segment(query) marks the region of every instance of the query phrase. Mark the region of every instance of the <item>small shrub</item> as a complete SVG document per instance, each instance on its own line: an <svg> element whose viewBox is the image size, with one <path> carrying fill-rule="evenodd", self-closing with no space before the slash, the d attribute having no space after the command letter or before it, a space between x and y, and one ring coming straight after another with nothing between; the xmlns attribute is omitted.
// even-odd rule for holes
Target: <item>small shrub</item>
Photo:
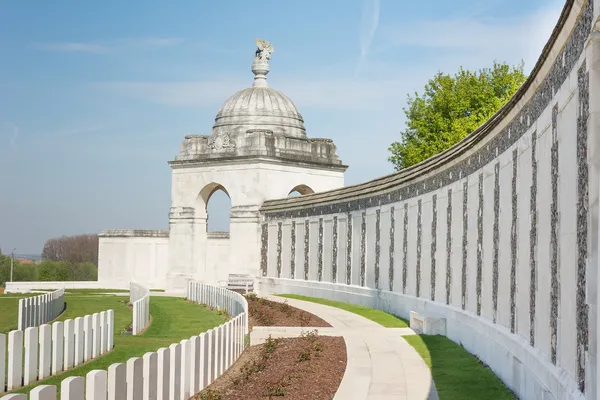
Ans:
<svg viewBox="0 0 600 400"><path fill-rule="evenodd" d="M298 357L297 361L300 362L310 360L311 356L311 353L310 348L305 348L300 354Z"/></svg>
<svg viewBox="0 0 600 400"><path fill-rule="evenodd" d="M269 358L272 353L274 352L278 345L280 341L280 339L273 339L270 334L264 345L264 352L265 358Z"/></svg>
<svg viewBox="0 0 600 400"><path fill-rule="evenodd" d="M262 372L266 367L266 365L262 362L252 361L248 361L242 368L241 370L243 379L248 380L251 375L255 373Z"/></svg>
<svg viewBox="0 0 600 400"><path fill-rule="evenodd" d="M322 342L316 341L318 342L314 342L313 347L313 349L317 352L322 352L324 347Z"/></svg>
<svg viewBox="0 0 600 400"><path fill-rule="evenodd" d="M213 390L208 390L206 391L201 393L200 398L202 400L220 400L222 399L222 395L217 391Z"/></svg>
<svg viewBox="0 0 600 400"><path fill-rule="evenodd" d="M304 332L301 333L301 337L305 339L307 339L312 342L317 339L318 335L318 331L316 328L315 330Z"/></svg>
<svg viewBox="0 0 600 400"><path fill-rule="evenodd" d="M285 392L283 387L279 384L267 388L267 396L272 397L276 397L285 396Z"/></svg>

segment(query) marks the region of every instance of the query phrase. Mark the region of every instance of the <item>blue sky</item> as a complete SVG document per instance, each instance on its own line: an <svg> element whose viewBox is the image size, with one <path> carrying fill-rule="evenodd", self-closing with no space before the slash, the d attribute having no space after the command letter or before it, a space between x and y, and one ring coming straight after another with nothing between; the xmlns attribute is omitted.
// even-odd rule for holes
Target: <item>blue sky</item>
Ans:
<svg viewBox="0 0 600 400"><path fill-rule="evenodd" d="M516 64L523 58L527 72L533 67L562 9L563 1L469 0L435 0L424 2L389 0L306 0L302 2L272 1L120 1L88 2L64 0L54 2L5 0L0 1L0 248L6 254L15 247L20 254L39 253L48 238L116 228L167 229L170 203L170 169L166 162L174 158L185 134L210 134L217 109L235 91L250 86L255 37L269 40L275 46L268 83L294 100L304 117L308 136L333 138L343 161L350 166L346 174L346 184L354 184L392 172L387 149L403 129L406 94L421 90L435 71L454 72L460 67L479 68L491 66L494 60ZM226 196L215 196L208 206L215 228L223 228Z"/></svg>

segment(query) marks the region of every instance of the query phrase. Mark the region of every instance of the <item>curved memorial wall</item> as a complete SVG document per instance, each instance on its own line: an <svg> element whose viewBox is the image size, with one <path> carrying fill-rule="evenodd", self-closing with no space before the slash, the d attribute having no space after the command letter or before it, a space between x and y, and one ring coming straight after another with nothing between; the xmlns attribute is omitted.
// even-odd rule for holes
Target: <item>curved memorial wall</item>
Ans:
<svg viewBox="0 0 600 400"><path fill-rule="evenodd" d="M597 399L598 363L597 353L598 231L600 71L600 43L594 25L600 6L592 1L569 1L529 79L509 103L481 127L451 149L404 171L361 184L323 193L266 202L263 207L260 291L298 293L373 306L409 319L411 310L446 317L446 335L488 364L520 398Z"/></svg>

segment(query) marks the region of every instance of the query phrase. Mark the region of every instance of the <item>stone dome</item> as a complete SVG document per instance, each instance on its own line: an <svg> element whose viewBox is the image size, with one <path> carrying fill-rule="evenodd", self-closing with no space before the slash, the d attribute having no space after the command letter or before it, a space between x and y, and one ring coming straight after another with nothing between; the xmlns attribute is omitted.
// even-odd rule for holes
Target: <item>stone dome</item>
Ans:
<svg viewBox="0 0 600 400"><path fill-rule="evenodd" d="M252 66L252 72L256 75L252 87L238 91L225 101L217 114L213 128L213 136L223 133L234 134L242 134L249 130L269 130L276 134L292 137L307 138L303 119L301 114L291 99L281 92L268 87L266 75L269 71L268 62L255 62Z"/></svg>

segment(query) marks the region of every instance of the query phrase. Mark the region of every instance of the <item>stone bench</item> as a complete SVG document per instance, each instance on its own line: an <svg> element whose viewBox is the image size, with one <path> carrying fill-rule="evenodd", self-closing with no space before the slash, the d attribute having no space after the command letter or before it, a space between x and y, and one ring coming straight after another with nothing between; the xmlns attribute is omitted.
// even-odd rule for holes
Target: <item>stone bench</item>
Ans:
<svg viewBox="0 0 600 400"><path fill-rule="evenodd" d="M220 281L219 284L231 290L245 290L246 294L254 291L254 277L250 275L240 274L229 274L227 281Z"/></svg>
<svg viewBox="0 0 600 400"><path fill-rule="evenodd" d="M419 333L429 335L446 335L446 318L435 314L422 311L410 311L410 328Z"/></svg>

